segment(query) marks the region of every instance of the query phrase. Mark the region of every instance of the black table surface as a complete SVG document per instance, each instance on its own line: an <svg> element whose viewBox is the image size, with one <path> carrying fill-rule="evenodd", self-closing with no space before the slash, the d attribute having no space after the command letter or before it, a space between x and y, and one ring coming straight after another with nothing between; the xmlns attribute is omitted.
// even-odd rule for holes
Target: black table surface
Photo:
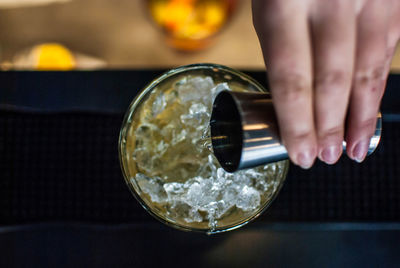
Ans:
<svg viewBox="0 0 400 268"><path fill-rule="evenodd" d="M0 72L0 251L6 253L0 260L1 267L25 266L30 259L31 267L52 267L56 263L62 267L109 267L116 263L118 267L131 267L134 262L140 266L171 264L183 254L177 265L233 267L249 264L255 267L289 265L303 266L372 265L387 265L400 264L398 253L400 241L400 75L390 75L381 110L383 114L383 136L377 151L360 165L344 157L334 167L318 162L310 171L291 166L285 185L271 207L254 222L237 231L213 237L184 233L163 226L150 216L131 195L122 177L118 160L117 142L123 115L135 95L150 81L164 70L127 71L60 72ZM247 72L265 85L265 72Z"/></svg>

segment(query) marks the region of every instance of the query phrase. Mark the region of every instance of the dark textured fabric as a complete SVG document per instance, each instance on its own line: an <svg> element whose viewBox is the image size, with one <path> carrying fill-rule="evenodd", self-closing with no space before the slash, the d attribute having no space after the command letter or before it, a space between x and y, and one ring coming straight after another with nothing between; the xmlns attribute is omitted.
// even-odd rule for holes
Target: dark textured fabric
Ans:
<svg viewBox="0 0 400 268"><path fill-rule="evenodd" d="M117 144L122 115L78 112L72 113L36 113L5 111L0 111L0 224L16 224L43 221L70 221L112 223L140 222L153 220L130 193L122 177L119 165ZM388 122L383 124L383 137L377 151L362 164L353 163L344 156L336 166L328 166L319 162L308 172L291 165L287 180L281 192L270 208L257 221L400 221L400 122Z"/></svg>

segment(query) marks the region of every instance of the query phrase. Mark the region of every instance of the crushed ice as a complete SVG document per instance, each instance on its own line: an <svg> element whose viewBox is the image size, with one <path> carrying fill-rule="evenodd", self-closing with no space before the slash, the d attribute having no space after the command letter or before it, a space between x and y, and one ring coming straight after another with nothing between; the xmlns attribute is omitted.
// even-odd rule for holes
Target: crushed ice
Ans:
<svg viewBox="0 0 400 268"><path fill-rule="evenodd" d="M274 174L276 168L275 164L265 166L260 168L244 170L233 173L227 173L221 168L210 150L212 146L209 131L209 120L213 100L220 91L229 89L228 83L220 83L215 85L212 77L190 76L182 79L176 83L174 88L167 94L161 91L156 91L151 94L158 94L152 101L150 114L135 131L136 147L133 156L139 171L131 180L134 185L138 185L142 191L150 196L151 201L165 206L170 217L180 217L189 223L207 220L211 229L217 228L219 219L227 215L236 208L245 212L254 211L260 208L262 195L269 189L277 187L274 182L266 179L267 174ZM164 117L168 117L168 122L161 127L156 125L157 120L163 120ZM171 174L177 174L186 180L179 179L175 181ZM181 111L172 105L178 101ZM189 172L186 168L194 168L195 172Z"/></svg>

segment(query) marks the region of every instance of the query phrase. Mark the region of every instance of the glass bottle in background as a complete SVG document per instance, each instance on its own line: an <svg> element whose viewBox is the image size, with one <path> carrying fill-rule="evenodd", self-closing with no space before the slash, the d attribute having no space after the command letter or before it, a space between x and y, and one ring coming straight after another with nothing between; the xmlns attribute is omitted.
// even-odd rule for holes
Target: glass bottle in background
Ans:
<svg viewBox="0 0 400 268"><path fill-rule="evenodd" d="M169 45L179 50L188 51L195 51L204 49L210 46L215 36L229 20L237 5L238 0L146 0L151 17L158 26L162 28L166 35L166 40Z"/></svg>

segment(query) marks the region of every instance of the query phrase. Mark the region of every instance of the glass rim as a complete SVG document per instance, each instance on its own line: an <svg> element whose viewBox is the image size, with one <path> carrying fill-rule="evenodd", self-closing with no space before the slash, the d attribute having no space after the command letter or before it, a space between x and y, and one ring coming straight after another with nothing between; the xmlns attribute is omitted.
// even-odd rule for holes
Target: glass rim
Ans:
<svg viewBox="0 0 400 268"><path fill-rule="evenodd" d="M135 189L127 175L129 173L126 167L128 164L123 154L124 138L126 137L126 133L131 123L131 117L138 106L147 95L150 92L163 81L173 76L186 72L196 70L221 70L237 76L253 85L259 90L264 92L268 92L260 83L253 78L239 71L226 66L212 63L198 63L177 67L165 72L154 79L141 90L132 101L128 107L123 119L119 134L118 145L119 162L124 179L133 196L147 212L159 221L178 230L212 234L220 233L234 230L243 226L259 217L273 202L280 191L286 179L289 166L288 159L281 162L285 162L281 171L278 171L281 173L282 179L277 188L268 201L252 215L244 218L244 219L233 224L222 227L218 227L213 230L206 228L200 228L190 227L171 221L154 211L143 199Z"/></svg>

